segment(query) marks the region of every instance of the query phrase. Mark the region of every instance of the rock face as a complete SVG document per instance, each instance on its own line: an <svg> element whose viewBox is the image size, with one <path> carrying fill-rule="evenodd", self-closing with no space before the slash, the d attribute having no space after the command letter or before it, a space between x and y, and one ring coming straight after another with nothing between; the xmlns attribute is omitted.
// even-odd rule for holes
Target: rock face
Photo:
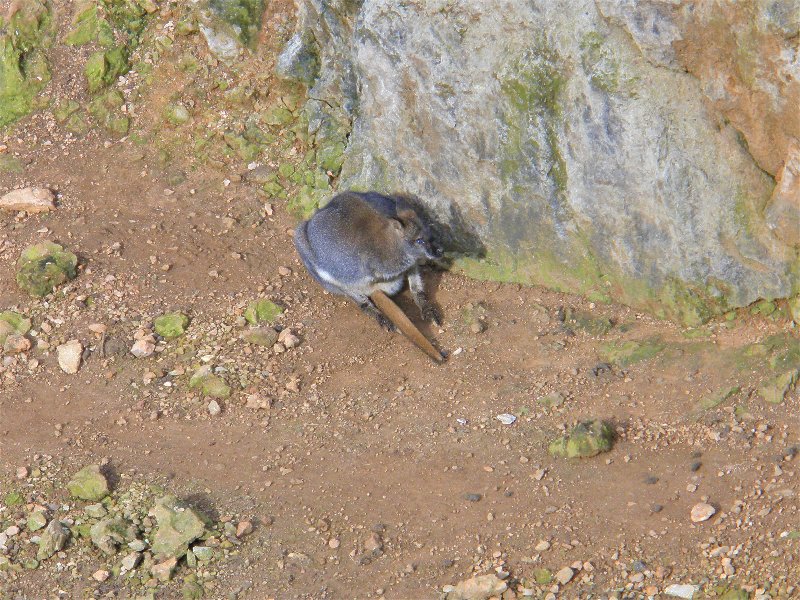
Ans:
<svg viewBox="0 0 800 600"><path fill-rule="evenodd" d="M419 195L450 230L450 244L461 254L455 265L476 277L541 284L603 300L614 299L695 325L725 309L764 298L787 297L800 291L796 267L798 255L797 141L800 137L800 69L795 48L800 19L794 0L705 3L702 8L685 0L480 1L474 0L446 5L433 0L401 4L387 0L301 0L298 30L279 60L279 72L308 84L309 135L325 155L345 143L340 187L404 190Z"/></svg>

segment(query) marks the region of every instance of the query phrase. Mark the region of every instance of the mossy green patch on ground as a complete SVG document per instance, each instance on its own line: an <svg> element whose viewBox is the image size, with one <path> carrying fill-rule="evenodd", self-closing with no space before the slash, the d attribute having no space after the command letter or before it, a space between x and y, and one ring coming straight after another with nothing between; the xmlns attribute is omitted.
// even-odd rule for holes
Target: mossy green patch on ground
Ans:
<svg viewBox="0 0 800 600"><path fill-rule="evenodd" d="M242 43L246 45L251 45L256 41L258 33L261 27L261 20L264 9L264 0L209 0L209 6L219 17L233 27Z"/></svg>
<svg viewBox="0 0 800 600"><path fill-rule="evenodd" d="M580 423L573 428L568 434L555 440L549 445L548 450L551 456L571 458L582 458L591 457L612 449L616 433L611 425L599 420L593 420Z"/></svg>
<svg viewBox="0 0 800 600"><path fill-rule="evenodd" d="M17 270L16 279L18 286L33 296L42 297L52 292L54 288L76 277L77 257L59 245L51 242L43 242L26 248L22 253L17 263Z"/></svg>
<svg viewBox="0 0 800 600"><path fill-rule="evenodd" d="M115 44L113 29L106 19L100 14L100 8L97 2L90 0L79 7L72 21L72 30L64 37L64 42L69 45L80 46L95 41L102 47L109 48Z"/></svg>
<svg viewBox="0 0 800 600"><path fill-rule="evenodd" d="M600 357L607 362L612 363L620 367L625 367L635 363L650 359L662 352L666 346L657 338L641 341L619 341L607 343L600 346Z"/></svg>
<svg viewBox="0 0 800 600"><path fill-rule="evenodd" d="M191 377L189 383L190 388L198 390L204 396L215 398L226 398L230 396L231 392L231 388L221 376L213 374L211 368L206 365L198 369Z"/></svg>
<svg viewBox="0 0 800 600"><path fill-rule="evenodd" d="M21 505L25 502L24 496L18 492L13 490L6 493L3 499L3 504L9 507L13 507Z"/></svg>
<svg viewBox="0 0 800 600"><path fill-rule="evenodd" d="M119 76L127 73L130 68L128 60L128 52L125 47L119 46L110 50L95 52L89 58L84 69L84 73L86 77L88 88L91 93L95 93L110 85L116 81Z"/></svg>
<svg viewBox="0 0 800 600"><path fill-rule="evenodd" d="M0 173L9 173L20 174L24 172L24 167L21 161L16 157L9 155L0 155Z"/></svg>
<svg viewBox="0 0 800 600"><path fill-rule="evenodd" d="M30 112L35 108L37 97L50 80L50 73L44 51L51 40L51 15L45 2L38 0L27 0L17 4L7 25L0 28L0 129L5 128Z"/></svg>
<svg viewBox="0 0 800 600"><path fill-rule="evenodd" d="M740 392L740 387L736 386L731 387L725 387L717 390L713 393L701 399L697 404L695 408L697 412L709 410L718 406L736 394Z"/></svg>
<svg viewBox="0 0 800 600"><path fill-rule="evenodd" d="M104 94L97 97L90 103L89 111L99 125L111 133L121 136L127 134L130 126L130 119L124 114L120 110L124 103L124 99L121 93L117 90L112 89Z"/></svg>
<svg viewBox="0 0 800 600"><path fill-rule="evenodd" d="M284 312L284 308L267 299L261 299L250 303L245 311L244 316L248 323L252 325L257 325L263 323L269 324L273 322Z"/></svg>
<svg viewBox="0 0 800 600"><path fill-rule="evenodd" d="M565 326L581 330L595 336L602 336L608 333L614 326L612 321L606 317L597 317L585 312L567 307L564 312L564 322Z"/></svg>

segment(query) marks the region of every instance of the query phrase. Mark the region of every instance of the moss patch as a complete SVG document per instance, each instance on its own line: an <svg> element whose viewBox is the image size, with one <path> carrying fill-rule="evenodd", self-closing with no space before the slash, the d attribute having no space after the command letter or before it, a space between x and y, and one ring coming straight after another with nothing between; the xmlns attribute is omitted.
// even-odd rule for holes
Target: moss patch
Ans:
<svg viewBox="0 0 800 600"><path fill-rule="evenodd" d="M609 424L599 420L595 420L580 423L573 428L568 435L555 440L549 445L548 450L551 455L569 458L586 458L611 450L615 436L614 428Z"/></svg>
<svg viewBox="0 0 800 600"><path fill-rule="evenodd" d="M600 354L603 360L614 364L620 367L625 367L635 363L650 359L662 352L666 346L656 338L645 341L627 341L613 342L600 346Z"/></svg>
<svg viewBox="0 0 800 600"><path fill-rule="evenodd" d="M52 292L54 288L76 277L77 257L72 253L67 251L60 245L50 242L43 242L29 247L23 251L18 261L16 279L18 285L24 290L33 296L42 297Z"/></svg>
<svg viewBox="0 0 800 600"><path fill-rule="evenodd" d="M0 129L6 127L32 111L35 107L37 97L50 80L50 74L44 50L51 40L51 17L47 5L39 0L26 0L15 5L17 9L5 25L0 18Z"/></svg>
<svg viewBox="0 0 800 600"><path fill-rule="evenodd" d="M263 0L209 0L209 6L219 17L233 27L242 43L246 45L251 45L255 42L261 26L261 20L264 9Z"/></svg>
<svg viewBox="0 0 800 600"><path fill-rule="evenodd" d="M244 316L248 323L252 325L257 325L263 323L272 323L284 312L284 308L269 300L263 299L250 303L245 311Z"/></svg>

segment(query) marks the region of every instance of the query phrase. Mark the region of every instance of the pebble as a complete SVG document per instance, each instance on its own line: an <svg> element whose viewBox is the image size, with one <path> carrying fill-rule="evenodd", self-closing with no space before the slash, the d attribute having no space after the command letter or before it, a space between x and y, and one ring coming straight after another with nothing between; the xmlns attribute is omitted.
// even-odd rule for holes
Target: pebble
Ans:
<svg viewBox="0 0 800 600"><path fill-rule="evenodd" d="M236 538L241 538L253 532L253 526L251 522L246 520L244 521L240 521L237 526L236 533Z"/></svg>
<svg viewBox="0 0 800 600"><path fill-rule="evenodd" d="M53 192L49 189L37 187L29 187L27 188L14 190L0 197L0 209L15 212L24 211L30 213L39 213L48 212L55 209L54 196Z"/></svg>
<svg viewBox="0 0 800 600"><path fill-rule="evenodd" d="M20 467L16 469L16 478L19 479L24 479L28 477L29 473L29 471L27 467Z"/></svg>
<svg viewBox="0 0 800 600"><path fill-rule="evenodd" d="M219 403L215 400L211 400L208 405L208 411L211 416L218 416L221 412L221 407Z"/></svg>
<svg viewBox="0 0 800 600"><path fill-rule="evenodd" d="M670 584L663 592L668 596L669 596L691 600L698 588L697 586L688 584Z"/></svg>
<svg viewBox="0 0 800 600"><path fill-rule="evenodd" d="M288 276L292 274L292 270L290 268L283 266L278 267L278 272L280 276L284 277Z"/></svg>
<svg viewBox="0 0 800 600"><path fill-rule="evenodd" d="M3 352L7 355L13 355L25 353L31 348L31 343L25 336L17 334L9 334L6 338L3 348Z"/></svg>
<svg viewBox="0 0 800 600"><path fill-rule="evenodd" d="M291 349L296 347L300 344L300 340L289 328L282 330L278 336L278 343L283 345L283 347L287 349Z"/></svg>
<svg viewBox="0 0 800 600"><path fill-rule="evenodd" d="M73 374L77 373L80 367L83 348L82 344L77 340L72 340L60 345L56 348L58 364L63 371L68 374Z"/></svg>
<svg viewBox="0 0 800 600"><path fill-rule="evenodd" d="M495 417L500 422L505 425L512 425L517 419L516 415L505 413L504 414L500 414Z"/></svg>
<svg viewBox="0 0 800 600"><path fill-rule="evenodd" d="M716 513L716 509L708 503L703 502L695 505L691 510L690 518L692 522L703 522L708 520Z"/></svg>
<svg viewBox="0 0 800 600"><path fill-rule="evenodd" d="M137 358L143 358L151 356L155 350L155 342L150 336L137 340L131 348L130 352Z"/></svg>
<svg viewBox="0 0 800 600"><path fill-rule="evenodd" d="M340 544L340 540L337 538L331 538L328 542L328 546L333 549L335 549L339 548Z"/></svg>
<svg viewBox="0 0 800 600"><path fill-rule="evenodd" d="M470 502L476 502L480 501L482 497L481 494L475 493L466 493L464 496L465 499Z"/></svg>
<svg viewBox="0 0 800 600"><path fill-rule="evenodd" d="M135 551L130 553L123 558L121 562L121 566L124 571L130 571L136 568L141 560L141 556L140 552Z"/></svg>
<svg viewBox="0 0 800 600"><path fill-rule="evenodd" d="M564 567L555 574L555 579L563 586L570 582L574 576L574 572L572 568L568 567Z"/></svg>
<svg viewBox="0 0 800 600"><path fill-rule="evenodd" d="M93 573L92 578L99 582L103 582L107 580L110 576L110 572L106 570L100 569Z"/></svg>
<svg viewBox="0 0 800 600"><path fill-rule="evenodd" d="M542 540L535 546L535 550L538 552L542 552L546 551L550 549L551 545L548 541Z"/></svg>

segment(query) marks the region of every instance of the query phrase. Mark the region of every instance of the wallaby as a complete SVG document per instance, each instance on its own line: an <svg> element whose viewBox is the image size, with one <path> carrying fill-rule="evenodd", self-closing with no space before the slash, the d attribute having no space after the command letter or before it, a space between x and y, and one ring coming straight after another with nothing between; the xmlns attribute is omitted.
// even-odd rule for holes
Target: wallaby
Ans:
<svg viewBox="0 0 800 600"><path fill-rule="evenodd" d="M407 276L411 294L424 319L440 324L441 318L437 309L428 302L419 266L428 260L442 257L442 249L435 240L430 225L413 199L400 195L385 195L373 192L344 192L337 195L307 221L300 224L294 233L294 242L301 258L311 275L328 291L350 297L362 310L376 318L381 326L391 331L395 327L375 306L368 297L379 289L390 296L399 293Z"/></svg>

